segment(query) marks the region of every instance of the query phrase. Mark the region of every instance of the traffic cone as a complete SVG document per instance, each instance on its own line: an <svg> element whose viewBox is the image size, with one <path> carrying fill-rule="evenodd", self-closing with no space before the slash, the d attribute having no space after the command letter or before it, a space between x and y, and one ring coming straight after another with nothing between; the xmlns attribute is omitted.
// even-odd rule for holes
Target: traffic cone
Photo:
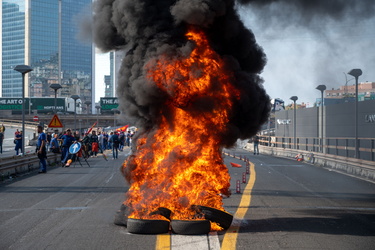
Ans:
<svg viewBox="0 0 375 250"><path fill-rule="evenodd" d="M241 193L240 186L240 182L241 181L237 180L236 185L236 193Z"/></svg>
<svg viewBox="0 0 375 250"><path fill-rule="evenodd" d="M238 168L242 167L242 165L231 162L230 163L232 167L237 167Z"/></svg>
<svg viewBox="0 0 375 250"><path fill-rule="evenodd" d="M242 183L246 183L246 173L245 171L242 175Z"/></svg>

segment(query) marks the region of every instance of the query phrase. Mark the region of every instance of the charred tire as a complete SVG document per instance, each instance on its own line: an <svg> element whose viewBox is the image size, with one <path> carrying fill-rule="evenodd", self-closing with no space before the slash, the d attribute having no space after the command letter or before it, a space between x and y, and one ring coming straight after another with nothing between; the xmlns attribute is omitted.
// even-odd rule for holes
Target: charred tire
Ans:
<svg viewBox="0 0 375 250"><path fill-rule="evenodd" d="M122 204L120 208L116 213L114 221L114 224L119 226L123 226L127 227L127 223L129 212L128 214L129 210L128 207L123 204Z"/></svg>
<svg viewBox="0 0 375 250"><path fill-rule="evenodd" d="M208 234L210 231L211 225L209 221L207 220L172 220L171 223L171 228L173 233L185 235L197 235Z"/></svg>
<svg viewBox="0 0 375 250"><path fill-rule="evenodd" d="M233 215L230 214L224 211L219 210L214 208L203 206L197 205L199 206L196 206L204 215L206 219L217 223L225 230L229 228L232 223L233 219Z"/></svg>
<svg viewBox="0 0 375 250"><path fill-rule="evenodd" d="M171 210L167 208L161 207L160 207L155 211L150 213L149 215L155 215L157 214L162 216L168 219L169 220L170 220Z"/></svg>
<svg viewBox="0 0 375 250"><path fill-rule="evenodd" d="M159 234L168 233L169 231L169 221L165 220L155 220L139 219L129 218L127 222L127 228L129 233L138 234Z"/></svg>

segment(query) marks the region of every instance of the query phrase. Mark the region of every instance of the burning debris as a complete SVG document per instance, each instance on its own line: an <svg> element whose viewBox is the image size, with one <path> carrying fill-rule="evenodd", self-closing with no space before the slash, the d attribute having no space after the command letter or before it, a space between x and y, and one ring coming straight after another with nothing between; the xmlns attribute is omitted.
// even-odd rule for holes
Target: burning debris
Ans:
<svg viewBox="0 0 375 250"><path fill-rule="evenodd" d="M136 136L132 154L123 164L122 171L130 186L125 202L127 218L149 220L161 215L155 212L163 208L170 209L170 220L201 220L205 217L197 218L197 210L192 208L198 206L208 207L224 212L221 194L229 195L230 176L222 158L222 148L233 146L237 139L244 139L253 136L267 119L270 109L270 101L262 86L262 80L259 75L266 63L266 56L256 42L253 33L245 28L235 11L235 2L231 0L174 0L154 1L100 0L95 3L94 36L97 46L104 51L117 50L127 51L120 70L119 85L117 90L121 108L126 116L133 119L140 129ZM211 220L211 230L223 230L221 226Z"/></svg>

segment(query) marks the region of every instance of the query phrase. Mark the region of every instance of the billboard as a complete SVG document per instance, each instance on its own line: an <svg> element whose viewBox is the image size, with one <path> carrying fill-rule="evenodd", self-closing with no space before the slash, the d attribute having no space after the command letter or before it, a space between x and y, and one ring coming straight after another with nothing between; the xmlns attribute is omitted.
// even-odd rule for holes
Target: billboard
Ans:
<svg viewBox="0 0 375 250"><path fill-rule="evenodd" d="M25 98L25 110L35 110L43 112L50 112L54 110L55 108L55 98L48 98L50 97L42 98L37 98L31 97L33 98ZM0 110L17 110L22 111L22 102L23 102L22 98L0 98ZM56 98L56 107L57 111L62 111L60 112L66 111L65 98ZM29 106L30 104L31 102L31 106Z"/></svg>
<svg viewBox="0 0 375 250"><path fill-rule="evenodd" d="M118 102L118 98L116 97L101 97L100 99L100 103L101 111L111 111L113 109L117 109L119 105Z"/></svg>

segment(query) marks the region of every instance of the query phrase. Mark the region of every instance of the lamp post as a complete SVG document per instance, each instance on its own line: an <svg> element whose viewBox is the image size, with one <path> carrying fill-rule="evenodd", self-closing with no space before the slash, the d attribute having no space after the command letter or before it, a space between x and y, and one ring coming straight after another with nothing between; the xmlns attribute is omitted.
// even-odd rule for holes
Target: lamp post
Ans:
<svg viewBox="0 0 375 250"><path fill-rule="evenodd" d="M116 127L116 114L119 114L120 112L118 109L114 108L110 110L114 111L113 112L114 116L114 127Z"/></svg>
<svg viewBox="0 0 375 250"><path fill-rule="evenodd" d="M294 135L294 149L296 149L296 102L298 99L298 97L297 96L293 96L289 98L294 102L294 131L293 129Z"/></svg>
<svg viewBox="0 0 375 250"><path fill-rule="evenodd" d="M57 111L57 90L63 87L59 84L51 84L50 87L51 88L53 89L55 93L54 108L54 112L56 115Z"/></svg>
<svg viewBox="0 0 375 250"><path fill-rule="evenodd" d="M321 127L320 125L321 129L321 136L320 143L321 151L323 154L323 121L324 115L323 117L324 95L323 97L324 92L326 89L326 85L318 85L316 88L316 89L321 91Z"/></svg>
<svg viewBox="0 0 375 250"><path fill-rule="evenodd" d="M96 117L97 115L97 126L99 129L99 124L98 117L99 111L101 107L100 105L96 105L95 107L97 110Z"/></svg>
<svg viewBox="0 0 375 250"><path fill-rule="evenodd" d="M76 131L77 127L76 128L76 123L77 119L76 118L76 106L77 108L76 101L81 98L80 97L79 95L72 95L71 97L74 101L74 131Z"/></svg>
<svg viewBox="0 0 375 250"><path fill-rule="evenodd" d="M21 139L22 143L22 154L24 157L25 153L25 74L33 70L30 66L26 65L18 65L13 69L16 71L20 72L22 75L22 135Z"/></svg>
<svg viewBox="0 0 375 250"><path fill-rule="evenodd" d="M91 105L91 101L88 100L83 103L87 105L87 114L89 114L89 106Z"/></svg>
<svg viewBox="0 0 375 250"><path fill-rule="evenodd" d="M87 117L86 121L87 127L91 126L89 124L89 116L88 118L89 112L89 106L91 105L91 101L88 100L83 103L86 104L87 112Z"/></svg>
<svg viewBox="0 0 375 250"><path fill-rule="evenodd" d="M353 69L349 71L348 74L354 77L355 77L356 84L355 87L355 153L354 157L357 158L359 158L359 154L358 137L358 77L363 74L361 69Z"/></svg>

